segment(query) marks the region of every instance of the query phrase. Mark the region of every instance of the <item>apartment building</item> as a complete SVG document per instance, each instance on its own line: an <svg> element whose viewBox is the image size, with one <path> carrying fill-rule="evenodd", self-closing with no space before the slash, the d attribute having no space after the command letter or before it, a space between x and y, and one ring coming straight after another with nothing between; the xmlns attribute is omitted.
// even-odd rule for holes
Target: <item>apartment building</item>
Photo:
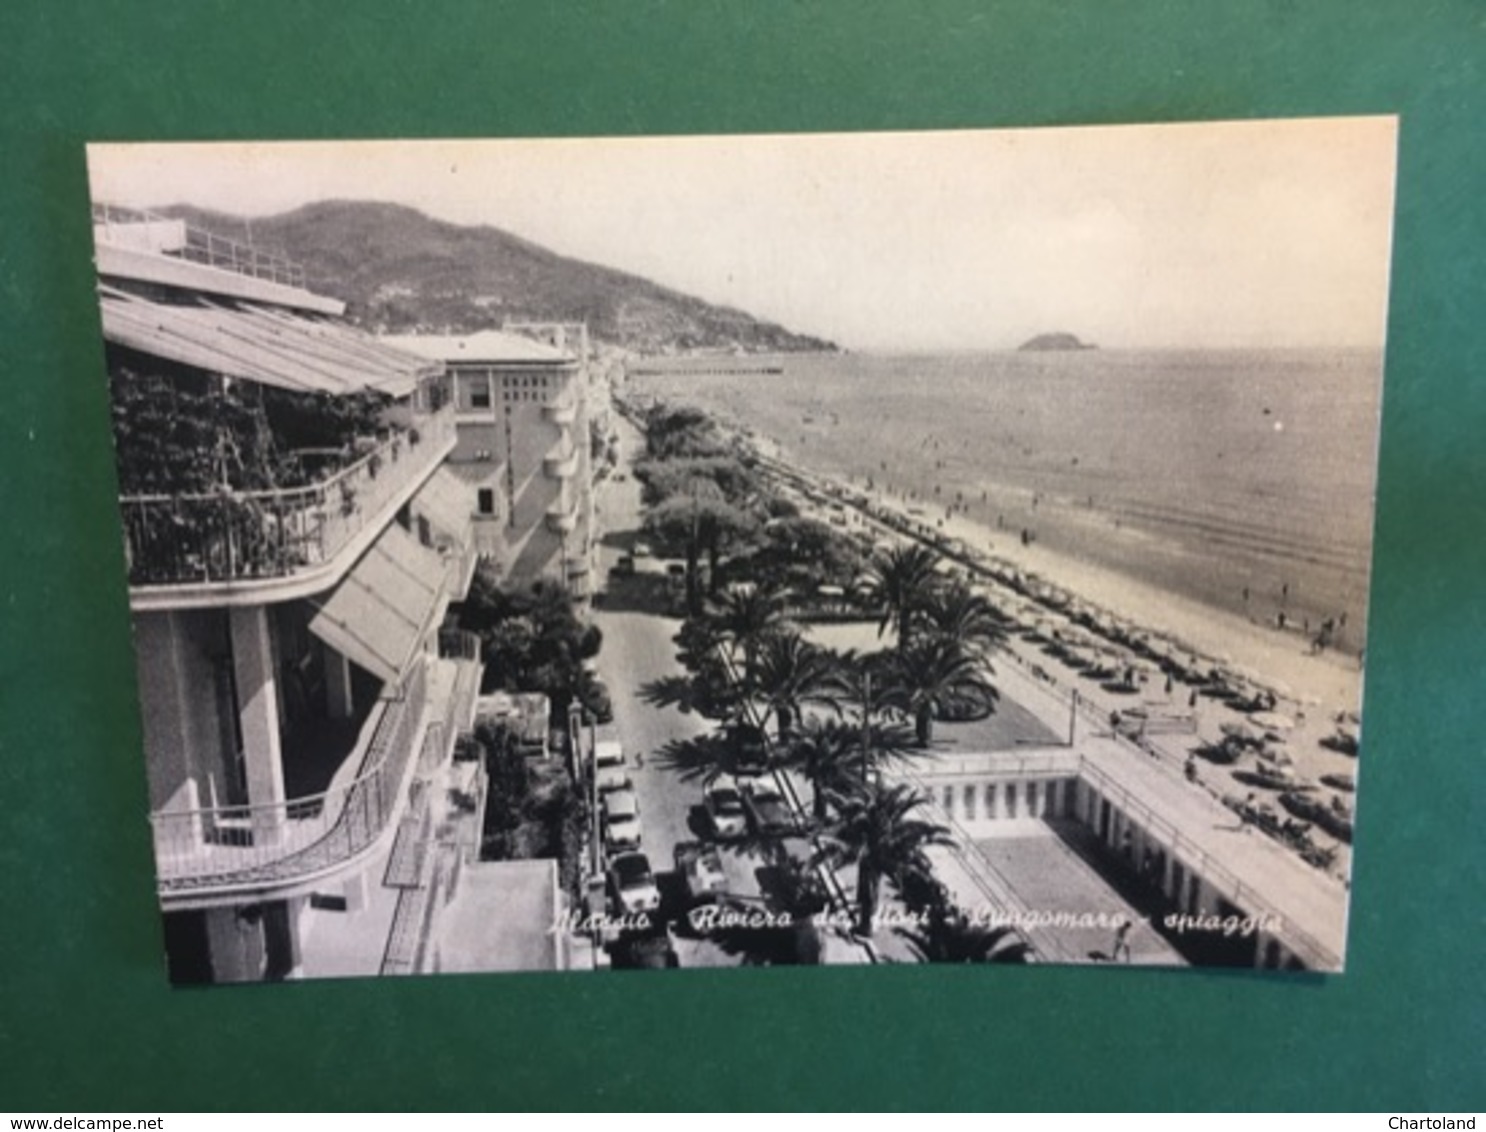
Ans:
<svg viewBox="0 0 1486 1132"><path fill-rule="evenodd" d="M476 641L443 628L447 604L465 595L477 561L476 485L445 464L469 443L445 366L363 334L342 321L343 304L310 291L295 265L171 220L98 206L94 213L100 307L111 397L158 884L171 978L178 982L219 982L420 970L433 921L472 851L468 837L440 841L453 816L484 789L477 770L450 762L455 736L470 726L481 671ZM560 495L548 531L562 533ZM548 405L562 391L534 389Z"/></svg>
<svg viewBox="0 0 1486 1132"><path fill-rule="evenodd" d="M452 384L457 438L447 466L471 489L476 502L475 539L478 550L513 586L545 581L560 584L581 604L593 595L595 540L586 382L587 340L583 327L558 324L522 324L521 333L488 330L460 336L414 335L384 337L382 343L440 364Z"/></svg>

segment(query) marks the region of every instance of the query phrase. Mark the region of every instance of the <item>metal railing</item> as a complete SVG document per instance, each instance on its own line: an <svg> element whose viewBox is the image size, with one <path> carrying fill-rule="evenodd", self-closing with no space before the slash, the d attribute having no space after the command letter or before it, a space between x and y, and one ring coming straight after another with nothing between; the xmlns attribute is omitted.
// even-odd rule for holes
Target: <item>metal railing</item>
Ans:
<svg viewBox="0 0 1486 1132"><path fill-rule="evenodd" d="M181 895L211 889L288 883L348 861L378 840L395 813L427 694L425 663L416 661L400 685L398 698L384 700L359 772L353 781L314 795L272 803L158 812L151 816L159 886L163 895Z"/></svg>
<svg viewBox="0 0 1486 1132"><path fill-rule="evenodd" d="M92 221L107 243L157 252L165 255L300 289L307 288L306 269L284 256L265 252L248 243L226 238L189 224L185 221L143 209L135 209L96 202L92 207ZM180 233L180 239L155 248L151 239L133 240L130 234L146 228Z"/></svg>
<svg viewBox="0 0 1486 1132"><path fill-rule="evenodd" d="M1290 949L1306 960L1316 970L1333 970L1339 966L1338 955L1282 914L1267 900L1209 853L1186 837L1170 822L1103 771L1081 758L1078 775L1085 785L1097 789L1100 795L1122 809L1127 817L1165 841L1170 855L1179 857L1186 863L1188 872L1196 874L1222 897L1250 915L1272 917L1283 926L1276 933Z"/></svg>
<svg viewBox="0 0 1486 1132"><path fill-rule="evenodd" d="M930 768L921 773L937 782L942 778L954 776L973 776L990 780L1010 776L1043 776L1068 777L1079 773L1081 758L1066 746L1047 750L1001 751L979 755L936 755Z"/></svg>
<svg viewBox="0 0 1486 1132"><path fill-rule="evenodd" d="M314 484L288 489L172 495L136 495L120 497L130 584L140 586L246 581L287 577L305 568L329 561L384 510L385 506L437 463L454 434L453 412L448 408L417 418L414 429L399 431L352 464Z"/></svg>
<svg viewBox="0 0 1486 1132"><path fill-rule="evenodd" d="M951 830L953 835L951 845L939 847L958 863L965 877L972 883L986 903L984 909L969 909L975 913L1008 916L1012 922L1029 923L1033 912L1016 892L1012 884L981 849L971 834L938 803L935 790L909 764L889 768L888 774L912 784L922 796L922 804L933 820ZM1067 958L1054 936L1033 929L1015 927L1016 934L1030 946L1036 955L1044 959Z"/></svg>

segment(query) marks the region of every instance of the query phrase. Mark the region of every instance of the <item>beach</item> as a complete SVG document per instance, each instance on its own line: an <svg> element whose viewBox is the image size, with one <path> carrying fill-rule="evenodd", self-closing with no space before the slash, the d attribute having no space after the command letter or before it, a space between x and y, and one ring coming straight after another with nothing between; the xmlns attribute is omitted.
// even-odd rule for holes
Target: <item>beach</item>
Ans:
<svg viewBox="0 0 1486 1132"><path fill-rule="evenodd" d="M1296 351L1183 353L1083 352L1053 355L781 356L781 375L693 373L682 360L651 364L627 385L636 395L694 403L791 463L877 496L935 527L970 523L999 555L1021 550L1023 530L1038 561L1086 565L1256 624L1315 634L1329 618L1333 648L1359 656L1364 648L1381 359L1377 355Z"/></svg>
<svg viewBox="0 0 1486 1132"><path fill-rule="evenodd" d="M1281 737L1295 774L1318 790L1323 778L1356 777L1357 760L1327 745L1340 719L1361 711L1362 657L1337 648L1318 650L1298 617L1282 627L1274 616L1246 610L1242 601L1204 601L1205 585L1173 585L1170 541L1126 530L1118 569L1106 555L1089 554L1081 535L1111 520L1091 507L1072 524L1060 523L1044 498L1038 501L1042 530L1058 529L1058 536L1028 538L970 507L927 507L921 495L937 470L931 448L918 457L869 476L844 471L822 446L799 446L798 435L772 436L767 423L781 417L782 389L777 397L745 396L741 382L687 380L679 374L630 381L626 391L642 400L651 397L694 404L713 415L774 466L814 486L831 505L820 512L880 546L904 534L947 547L957 542L979 559L996 563L994 573L1014 572L1061 591L1123 623L1162 636L1188 652L1277 694L1276 710L1293 722ZM1246 723L1248 716L1181 683L1157 682L1146 687L1138 705L1155 714L1193 715L1196 729L1192 735L1163 737L1156 744L1178 764L1205 744L1221 743L1226 728ZM1257 767L1251 753L1231 768L1199 763L1200 780L1216 797L1254 797L1244 776ZM1041 662L1064 693L1078 687L1092 704L1104 700L1098 690L1049 661ZM849 422L854 411L848 401L839 401L825 428L860 437L872 421ZM1336 876L1345 878L1349 871L1350 847L1324 839L1337 848ZM900 432L882 419L871 430L881 438ZM1320 573L1300 574L1307 586L1319 586ZM1366 556L1351 567L1366 573ZM1331 604L1339 600L1333 591L1321 599ZM992 584L992 589L1009 596L1006 587ZM1347 791L1336 802L1350 805ZM1277 606L1285 595L1269 594Z"/></svg>

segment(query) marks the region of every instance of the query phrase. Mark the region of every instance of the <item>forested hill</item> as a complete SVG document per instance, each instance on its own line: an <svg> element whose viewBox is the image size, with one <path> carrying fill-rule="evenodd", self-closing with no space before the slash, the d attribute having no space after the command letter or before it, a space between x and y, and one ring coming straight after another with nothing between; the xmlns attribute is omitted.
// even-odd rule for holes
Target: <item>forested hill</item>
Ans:
<svg viewBox="0 0 1486 1132"><path fill-rule="evenodd" d="M346 301L350 319L376 332L462 332L501 326L508 318L587 322L594 339L646 353L698 350L769 352L836 349L832 343L797 334L734 309L715 306L633 275L561 255L495 227L451 225L401 205L337 200L316 203L283 214L251 220L251 241L260 249L282 254L305 267L311 289ZM248 222L241 218L181 205L159 211L228 238L242 240L249 234Z"/></svg>

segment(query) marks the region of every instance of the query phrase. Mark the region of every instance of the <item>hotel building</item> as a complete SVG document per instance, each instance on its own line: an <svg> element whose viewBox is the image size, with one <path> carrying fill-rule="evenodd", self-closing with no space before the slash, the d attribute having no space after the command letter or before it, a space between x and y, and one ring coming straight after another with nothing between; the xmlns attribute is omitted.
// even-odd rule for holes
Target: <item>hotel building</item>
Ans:
<svg viewBox="0 0 1486 1132"><path fill-rule="evenodd" d="M514 586L543 581L560 584L581 604L592 598L595 543L586 383L589 345L584 327L559 324L527 324L523 334L489 330L462 336L409 335L385 337L383 343L439 364L452 384L457 440L448 460L448 469L466 484L475 500L475 540L479 555L497 564L500 574Z"/></svg>
<svg viewBox="0 0 1486 1132"><path fill-rule="evenodd" d="M476 480L458 458L476 446L527 451L503 416L492 415L487 439L474 439L463 420L480 404L473 387L455 391L444 365L361 333L342 321L343 304L310 291L296 266L172 221L98 206L94 218L101 315L111 392L159 897L173 982L216 982L431 969L434 920L478 850L483 771L451 759L455 737L470 727L480 680L478 641L444 627L446 606L465 595L482 547L514 565L552 556L527 544L559 545L577 529L566 484L579 470L538 458L545 503L509 477ZM562 396L574 364L534 344L527 375L532 415L544 419L544 453L574 426L577 411ZM528 537L481 541L481 523L527 521L533 505L551 512ZM505 387L488 387L486 410L507 397ZM337 443L326 446L326 422L338 423ZM255 451L273 456L272 471L254 463Z"/></svg>

